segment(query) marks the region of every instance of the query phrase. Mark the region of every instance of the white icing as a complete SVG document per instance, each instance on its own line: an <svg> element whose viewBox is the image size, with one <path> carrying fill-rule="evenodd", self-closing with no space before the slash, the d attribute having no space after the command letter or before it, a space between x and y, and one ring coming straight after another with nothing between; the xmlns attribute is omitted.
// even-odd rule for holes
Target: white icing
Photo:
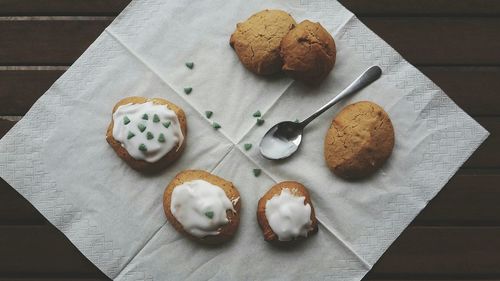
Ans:
<svg viewBox="0 0 500 281"><path fill-rule="evenodd" d="M228 210L235 211L232 203L225 193L223 189L204 180L193 180L175 187L172 193L171 198L170 210L173 215L186 231L196 237L201 238L210 235L216 235L219 233L218 229L229 222L225 212ZM206 214L212 211L213 217L211 218Z"/></svg>
<svg viewBox="0 0 500 281"><path fill-rule="evenodd" d="M134 159L153 163L159 160L175 147L180 147L180 144L184 141L184 137L180 128L180 123L175 112L169 109L164 105L155 104L152 102L134 104L130 103L117 108L113 115L113 135L114 139L121 143L121 144ZM142 132L138 129L139 124L145 125L146 129ZM141 144L145 145L147 151L141 151L139 148ZM165 142L159 142L160 134L164 135ZM155 113L159 118L160 122L154 122L154 117ZM152 133L153 139L147 139L148 132ZM124 121L126 116L130 121L127 125ZM170 123L167 129L163 124L170 121ZM148 114L148 120L143 119L144 114ZM129 139L129 133L133 133L135 136Z"/></svg>
<svg viewBox="0 0 500 281"><path fill-rule="evenodd" d="M305 196L296 196L288 189L283 189L279 195L272 198L266 202L265 210L265 214L270 226L274 233L276 233L280 241L290 241L300 236L307 237L308 232L311 228L312 222L310 218L311 214L311 207L309 204L305 204Z"/></svg>

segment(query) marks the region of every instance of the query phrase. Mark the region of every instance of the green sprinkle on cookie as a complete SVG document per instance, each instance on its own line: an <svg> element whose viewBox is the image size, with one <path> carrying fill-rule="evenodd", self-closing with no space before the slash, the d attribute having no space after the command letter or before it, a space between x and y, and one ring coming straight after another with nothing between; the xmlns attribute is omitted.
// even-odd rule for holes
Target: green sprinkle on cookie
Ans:
<svg viewBox="0 0 500 281"><path fill-rule="evenodd" d="M192 91L193 89L190 87L186 87L188 88L184 88L184 90L185 94L189 95Z"/></svg>
<svg viewBox="0 0 500 281"><path fill-rule="evenodd" d="M154 135L152 133L148 131L146 135L147 139L150 140L154 138Z"/></svg>
<svg viewBox="0 0 500 281"><path fill-rule="evenodd" d="M257 125L260 126L263 124L264 124L265 120L261 118L258 118L256 122Z"/></svg>
<svg viewBox="0 0 500 281"><path fill-rule="evenodd" d="M244 144L244 149L247 151L251 149L252 148L252 144L248 143Z"/></svg>
<svg viewBox="0 0 500 281"><path fill-rule="evenodd" d="M130 120L126 115L123 120L125 126L126 125L130 123Z"/></svg>
<svg viewBox="0 0 500 281"><path fill-rule="evenodd" d="M169 127L171 123L171 121L168 121L161 124L166 128L170 128Z"/></svg>
<svg viewBox="0 0 500 281"><path fill-rule="evenodd" d="M192 62L187 62L185 63L186 67L188 67L189 69L193 69L194 65L194 63Z"/></svg>
<svg viewBox="0 0 500 281"><path fill-rule="evenodd" d="M216 122L213 122L212 127L215 129L220 129L221 127L221 125Z"/></svg>
<svg viewBox="0 0 500 281"><path fill-rule="evenodd" d="M255 114L254 112L252 116L255 117L261 117L261 113L259 109L257 112L256 110Z"/></svg>
<svg viewBox="0 0 500 281"><path fill-rule="evenodd" d="M142 117L143 120L148 120L149 118L147 114L144 114Z"/></svg>
<svg viewBox="0 0 500 281"><path fill-rule="evenodd" d="M160 122L160 119L158 115L156 114L154 114L153 118L153 122L156 123Z"/></svg>
<svg viewBox="0 0 500 281"><path fill-rule="evenodd" d="M205 115L207 119L210 119L212 117L213 113L212 111L205 111Z"/></svg>
<svg viewBox="0 0 500 281"><path fill-rule="evenodd" d="M138 126L137 126L141 133L145 131L146 127L144 124L140 123L139 122Z"/></svg>
<svg viewBox="0 0 500 281"><path fill-rule="evenodd" d="M210 219L212 219L214 216L214 212L213 211L209 211L205 213L205 216L209 218Z"/></svg>
<svg viewBox="0 0 500 281"><path fill-rule="evenodd" d="M145 144L140 144L139 146L139 150L143 152L146 152L147 150L147 148Z"/></svg>
<svg viewBox="0 0 500 281"><path fill-rule="evenodd" d="M135 134L129 131L128 134L127 139L130 139L134 137L135 135Z"/></svg>
<svg viewBox="0 0 500 281"><path fill-rule="evenodd" d="M255 177L259 177L261 173L261 169L253 169L253 173Z"/></svg>
<svg viewBox="0 0 500 281"><path fill-rule="evenodd" d="M160 133L159 137L158 138L158 142L163 143L165 142L165 137L163 133Z"/></svg>

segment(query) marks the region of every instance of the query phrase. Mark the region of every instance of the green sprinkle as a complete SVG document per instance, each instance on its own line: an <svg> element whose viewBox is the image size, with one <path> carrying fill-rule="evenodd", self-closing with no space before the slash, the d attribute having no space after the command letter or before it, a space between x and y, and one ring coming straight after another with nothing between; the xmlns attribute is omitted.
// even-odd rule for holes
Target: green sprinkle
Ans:
<svg viewBox="0 0 500 281"><path fill-rule="evenodd" d="M213 113L212 111L205 111L206 118L210 119L212 117Z"/></svg>
<svg viewBox="0 0 500 281"><path fill-rule="evenodd" d="M259 110L254 113L253 114L252 116L255 117L261 117L261 113Z"/></svg>
<svg viewBox="0 0 500 281"><path fill-rule="evenodd" d="M191 93L193 89L190 87L186 88L184 88L184 90L185 94L189 95Z"/></svg>
<svg viewBox="0 0 500 281"><path fill-rule="evenodd" d="M129 131L128 134L127 139L130 139L134 137L135 135L135 134Z"/></svg>
<svg viewBox="0 0 500 281"><path fill-rule="evenodd" d="M139 146L139 150L145 152L147 151L147 146L146 148L145 144L140 144Z"/></svg>
<svg viewBox="0 0 500 281"><path fill-rule="evenodd" d="M169 128L170 124L171 126L171 121L168 121L161 124L166 128Z"/></svg>
<svg viewBox="0 0 500 281"><path fill-rule="evenodd" d="M209 218L210 219L212 219L214 216L214 212L213 211L209 211L205 213L205 216Z"/></svg>
<svg viewBox="0 0 500 281"><path fill-rule="evenodd" d="M252 148L252 144L248 143L244 144L244 149L247 151L251 149Z"/></svg>
<svg viewBox="0 0 500 281"><path fill-rule="evenodd" d="M165 141L165 137L163 133L160 133L158 140L160 143L164 143Z"/></svg>
<svg viewBox="0 0 500 281"><path fill-rule="evenodd" d="M216 122L213 122L212 126L214 129L218 129L221 128L221 125Z"/></svg>
<svg viewBox="0 0 500 281"><path fill-rule="evenodd" d="M300 123L299 119L295 119L294 123L295 122L296 123Z"/></svg>
<svg viewBox="0 0 500 281"><path fill-rule="evenodd" d="M148 120L148 115L146 114L145 113L142 117L142 119L147 120Z"/></svg>
<svg viewBox="0 0 500 281"><path fill-rule="evenodd" d="M261 118L258 118L256 122L257 125L260 126L263 124L264 124L265 120Z"/></svg>
<svg viewBox="0 0 500 281"><path fill-rule="evenodd" d="M160 122L160 119L158 115L156 114L154 114L153 118L153 122L156 123Z"/></svg>
<svg viewBox="0 0 500 281"><path fill-rule="evenodd" d="M146 126L144 124L140 123L139 122L138 126L137 126L140 131L140 132L144 132L146 128Z"/></svg>
<svg viewBox="0 0 500 281"><path fill-rule="evenodd" d="M126 125L130 123L130 120L126 115L123 120L125 126Z"/></svg>
<svg viewBox="0 0 500 281"><path fill-rule="evenodd" d="M150 132L148 130L146 137L147 135L147 139L150 140L154 138L154 135Z"/></svg>
<svg viewBox="0 0 500 281"><path fill-rule="evenodd" d="M259 177L261 173L261 169L253 169L253 173L255 177Z"/></svg>
<svg viewBox="0 0 500 281"><path fill-rule="evenodd" d="M187 62L185 63L186 67L188 67L189 69L193 69L194 65L194 63L192 62Z"/></svg>

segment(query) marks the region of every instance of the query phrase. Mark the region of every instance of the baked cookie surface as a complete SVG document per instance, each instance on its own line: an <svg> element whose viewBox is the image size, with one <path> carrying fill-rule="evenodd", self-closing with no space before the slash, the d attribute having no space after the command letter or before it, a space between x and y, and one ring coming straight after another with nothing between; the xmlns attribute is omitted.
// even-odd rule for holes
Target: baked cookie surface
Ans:
<svg viewBox="0 0 500 281"><path fill-rule="evenodd" d="M258 202L257 213L257 220L263 232L264 238L267 242L283 243L287 243L292 241L301 240L317 232L318 228L314 210L308 191L302 184L294 181L285 181L272 186Z"/></svg>
<svg viewBox="0 0 500 281"><path fill-rule="evenodd" d="M388 115L381 107L374 103L366 101L362 101L347 106L334 118L325 138L324 147L324 154L327 165L335 174L343 178L350 179L356 179L368 176L381 167L391 154L393 149L395 140L394 131L391 121Z"/></svg>
<svg viewBox="0 0 500 281"><path fill-rule="evenodd" d="M245 67L256 74L265 75L273 74L281 71L282 63L280 55L280 44L282 39L296 24L295 20L286 12L279 10L264 10L253 15L242 23L238 23L235 31L230 38L230 44L234 49L240 60Z"/></svg>
<svg viewBox="0 0 500 281"><path fill-rule="evenodd" d="M186 170L176 175L169 184L164 192L163 203L164 211L168 220L177 231L198 242L209 244L217 244L230 240L237 230L239 223L239 216L241 205L240 195L237 189L231 182L209 173L201 170Z"/></svg>
<svg viewBox="0 0 500 281"><path fill-rule="evenodd" d="M336 46L333 37L319 23L315 23L307 20L304 20L293 29L281 40L280 53L283 60L283 71L291 77L304 82L308 84L315 85L319 84L331 72L336 60Z"/></svg>
<svg viewBox="0 0 500 281"><path fill-rule="evenodd" d="M106 140L120 157L134 169L144 171L156 171L166 167L181 155L186 143L187 127L186 116L182 109L169 101L160 98L128 97L119 101L113 108L112 119L106 133Z"/></svg>

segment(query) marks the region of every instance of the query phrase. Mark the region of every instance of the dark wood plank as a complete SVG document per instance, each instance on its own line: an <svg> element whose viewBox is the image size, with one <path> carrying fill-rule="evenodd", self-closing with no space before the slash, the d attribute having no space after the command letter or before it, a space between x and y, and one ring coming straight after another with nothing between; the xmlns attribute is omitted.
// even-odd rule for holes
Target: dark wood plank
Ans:
<svg viewBox="0 0 500 281"><path fill-rule="evenodd" d="M0 118L0 138L1 138L13 127L16 122L15 121L11 121Z"/></svg>
<svg viewBox="0 0 500 281"><path fill-rule="evenodd" d="M87 0L83 1L65 0L25 0L21 1L17 0L0 0L0 16L55 16L60 15L67 16L78 15L76 16L89 15L95 16L106 15L117 15L128 5L131 0Z"/></svg>
<svg viewBox="0 0 500 281"><path fill-rule="evenodd" d="M467 168L500 168L500 118L492 117L479 117L475 119L484 127L490 132L490 136L486 140L470 158L466 161L462 167Z"/></svg>
<svg viewBox="0 0 500 281"><path fill-rule="evenodd" d="M45 220L43 216L21 195L16 191L2 179L0 177L0 225L18 225L22 224L29 225L44 224Z"/></svg>
<svg viewBox="0 0 500 281"><path fill-rule="evenodd" d="M12 277L21 276L28 273L35 276L55 273L64 274L70 273L74 275L82 274L89 278L101 278L105 277L100 271L77 250L65 236L54 227L50 225L45 225L41 226L0 226L0 246L1 250L0 261L0 275L4 275Z"/></svg>
<svg viewBox="0 0 500 281"><path fill-rule="evenodd" d="M0 277L0 281L109 281L110 279L105 277L99 278L87 278L83 277L83 278L76 275L75 274L73 278L73 274L69 274L72 277L63 277L60 275L41 277L31 277L25 278L23 277L19 278L13 277L15 278L5 277ZM68 274L64 275L68 276Z"/></svg>
<svg viewBox="0 0 500 281"><path fill-rule="evenodd" d="M0 65L71 65L111 22L109 19L99 19L96 20L0 20L0 58Z"/></svg>
<svg viewBox="0 0 500 281"><path fill-rule="evenodd" d="M473 116L484 115L500 115L500 112L497 105L500 103L500 96L497 90L500 89L500 67L425 67L419 67L419 69L443 89L455 102L467 112ZM24 115L38 98L53 84L58 77L64 73L64 69L51 70L51 68L42 68L42 70L33 70L33 68L21 68L20 70L10 69L0 70L0 115Z"/></svg>
<svg viewBox="0 0 500 281"><path fill-rule="evenodd" d="M498 30L500 30L500 18L449 18L415 17L406 18L402 17L387 18L383 17L361 17L360 19L371 29L386 41L411 63L419 65L500 65L500 40L495 40L498 36Z"/></svg>
<svg viewBox="0 0 500 281"><path fill-rule="evenodd" d="M497 37L500 26L500 18L389 18L363 17L363 21L411 62L418 65L500 65L500 40L491 40ZM18 21L2 20L0 24L0 56L0 65L70 65L90 44L104 29L111 20L58 20Z"/></svg>
<svg viewBox="0 0 500 281"><path fill-rule="evenodd" d="M452 275L464 278L471 277L475 274L492 278L500 278L500 268L499 264L500 258L500 238L500 227L485 227L479 228L457 227L409 227L393 244L372 269L370 276L402 275L407 276L447 276Z"/></svg>
<svg viewBox="0 0 500 281"><path fill-rule="evenodd" d="M379 0L375 1L371 0L339 0L342 4L353 12L358 15L383 16L404 16L402 15L411 16L431 15L436 16L449 15L458 16L493 16L500 15L500 4L498 1L484 0Z"/></svg>

